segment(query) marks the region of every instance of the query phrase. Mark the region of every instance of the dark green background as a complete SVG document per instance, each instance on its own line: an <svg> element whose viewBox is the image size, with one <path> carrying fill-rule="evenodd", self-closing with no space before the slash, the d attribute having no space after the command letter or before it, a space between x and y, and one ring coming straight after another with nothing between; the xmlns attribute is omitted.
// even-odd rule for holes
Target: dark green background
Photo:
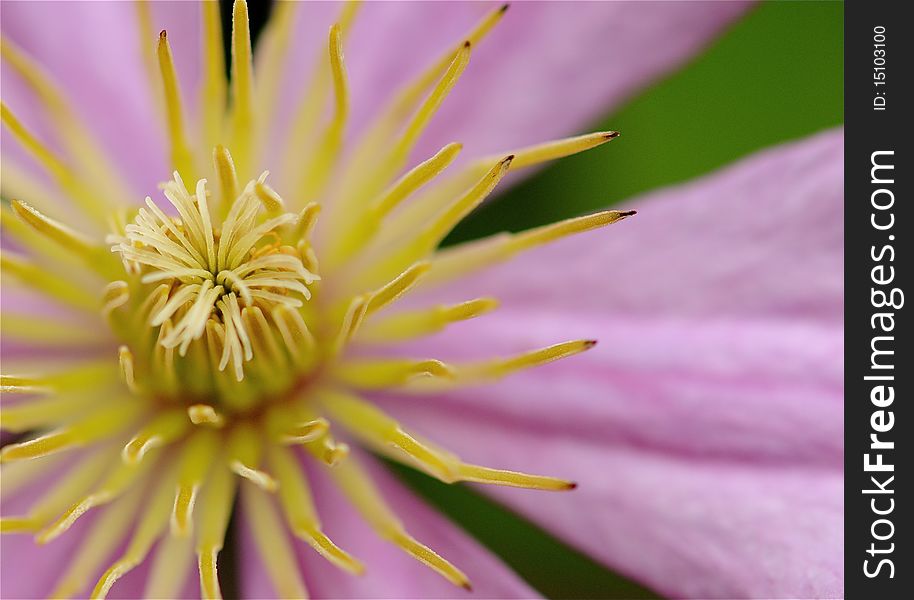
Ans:
<svg viewBox="0 0 914 600"><path fill-rule="evenodd" d="M587 130L615 129L623 136L603 147L556 163L470 216L450 237L451 242L507 229L518 230L601 208L655 188L698 177L764 147L804 136L843 123L843 4L829 2L773 2L760 5L685 68L669 76ZM448 486L399 467L396 471L413 487L500 556L540 592L552 598L619 598L650 597L651 592L603 569L534 526L466 488Z"/></svg>

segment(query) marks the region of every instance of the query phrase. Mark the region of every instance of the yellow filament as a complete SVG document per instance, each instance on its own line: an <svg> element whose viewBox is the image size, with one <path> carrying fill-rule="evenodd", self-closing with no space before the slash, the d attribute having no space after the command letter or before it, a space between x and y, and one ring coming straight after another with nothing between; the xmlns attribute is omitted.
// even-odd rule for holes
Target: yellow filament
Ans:
<svg viewBox="0 0 914 600"><path fill-rule="evenodd" d="M396 421L374 406L348 393L327 390L320 393L320 399L325 410L362 441L383 452L392 447L399 449L423 469L444 481L452 482L456 480L452 460L419 441L404 431Z"/></svg>
<svg viewBox="0 0 914 600"><path fill-rule="evenodd" d="M389 540L408 554L433 569L455 585L468 589L470 588L469 580L465 574L445 559L410 536L405 530L403 525L384 500L383 497L356 460L350 460L330 471L335 482L363 517L382 538Z"/></svg>
<svg viewBox="0 0 914 600"><path fill-rule="evenodd" d="M136 511L143 497L143 485L136 485L124 496L107 508L92 524L88 533L81 542L77 551L73 553L66 569L49 598L68 598L83 592L91 574L95 572L106 558L122 541L121 532L127 531L136 516Z"/></svg>
<svg viewBox="0 0 914 600"><path fill-rule="evenodd" d="M301 423L295 423L282 429L279 434L279 441L285 444L294 445L306 443L320 438L329 428L329 423L324 418L320 418Z"/></svg>
<svg viewBox="0 0 914 600"><path fill-rule="evenodd" d="M242 483L241 488L242 506L251 530L257 550L272 582L280 597L287 598L307 598L308 594L294 558L294 550L289 542L284 528L269 498L254 486Z"/></svg>
<svg viewBox="0 0 914 600"><path fill-rule="evenodd" d="M11 253L7 251L0 255L0 268L5 275L13 276L24 285L53 298L69 306L94 313L98 310L98 300L83 288L74 283L53 274L24 258L16 257Z"/></svg>
<svg viewBox="0 0 914 600"><path fill-rule="evenodd" d="M88 188L72 169L67 165L51 150L26 128L10 110L5 103L0 102L0 119L20 143L35 157L38 162L57 182L66 193L91 217L98 223L104 225L107 219L108 208L98 195Z"/></svg>
<svg viewBox="0 0 914 600"><path fill-rule="evenodd" d="M408 268L389 283L371 294L367 303L365 315L370 315L380 310L398 299L412 288L430 268L430 263L423 261L415 264Z"/></svg>
<svg viewBox="0 0 914 600"><path fill-rule="evenodd" d="M36 459L31 461L7 464L2 467L2 486L0 486L0 500L8 498L26 486L36 481L61 464L66 455L52 455L52 456Z"/></svg>
<svg viewBox="0 0 914 600"><path fill-rule="evenodd" d="M149 501L140 513L140 519L124 554L103 573L92 592L90 597L94 599L105 598L114 584L123 576L142 562L168 522L171 506L173 483L175 479L175 467L172 465L162 478L156 480Z"/></svg>
<svg viewBox="0 0 914 600"><path fill-rule="evenodd" d="M150 423L141 429L124 447L122 451L122 459L125 464L131 465L139 463L152 448L160 447L168 444L180 437L189 429L189 423L185 412L180 409L174 409L162 412L153 418Z"/></svg>
<svg viewBox="0 0 914 600"><path fill-rule="evenodd" d="M67 421L84 413L100 400L92 394L80 393L67 393L57 394L45 399L22 402L9 407L4 407L0 414L0 427L5 430L18 433L30 431L38 428L46 429ZM5 327L4 334L8 333Z"/></svg>
<svg viewBox="0 0 914 600"><path fill-rule="evenodd" d="M629 216L636 215L635 211L618 211L612 210L570 219L515 234L500 234L439 251L432 260L432 269L422 283L426 285L436 285L465 276L473 272L504 261L523 251L575 234L602 227L618 222Z"/></svg>
<svg viewBox="0 0 914 600"><path fill-rule="evenodd" d="M275 479L265 472L258 469L261 460L262 448L262 440L248 424L240 423L232 432L227 444L227 454L226 458L229 468L238 475L250 481L260 488L273 493L277 488L277 483Z"/></svg>
<svg viewBox="0 0 914 600"><path fill-rule="evenodd" d="M12 239L25 250L24 254L31 256L54 272L62 274L78 274L88 283L100 272L107 274L106 278L113 278L117 266L116 261L112 262L111 257L98 255L99 263L90 262L85 259L83 254L67 249L44 233L38 230L24 220L9 206L1 206L0 211L0 221L2 221L4 235ZM3 182L4 193L6 191L6 178Z"/></svg>
<svg viewBox="0 0 914 600"><path fill-rule="evenodd" d="M203 84L201 88L201 108L203 135L206 149L216 146L220 141L226 105L227 84L225 74L221 20L218 2L206 2L202 4L203 18L204 64Z"/></svg>
<svg viewBox="0 0 914 600"><path fill-rule="evenodd" d="M139 403L129 402L117 405L47 434L21 443L6 445L0 452L0 462L31 459L80 447L104 438L129 425L133 419L140 411Z"/></svg>
<svg viewBox="0 0 914 600"><path fill-rule="evenodd" d="M468 40L459 49L444 74L409 122L399 138L386 156L380 167L373 176L362 178L365 182L357 196L374 196L389 178L402 168L417 140L467 67L470 57L471 44Z"/></svg>
<svg viewBox="0 0 914 600"><path fill-rule="evenodd" d="M448 50L418 77L398 94L390 110L391 120L398 116L402 118L418 101L421 96L449 66L467 43L473 46L477 45L494 27L501 19L507 10L509 5L505 4L486 14L464 37L465 42Z"/></svg>
<svg viewBox="0 0 914 600"><path fill-rule="evenodd" d="M315 156L308 162L309 166L304 172L302 181L298 189L301 197L308 198L316 196L322 192L333 169L342 142L345 125L349 110L349 93L342 47L342 28L340 24L335 24L330 28L329 41L329 61L334 93L334 114L324 133Z"/></svg>
<svg viewBox="0 0 914 600"><path fill-rule="evenodd" d="M262 33L258 46L258 51L255 57L255 72L258 77L255 92L257 111L258 115L265 118L271 116L278 95L289 44L292 38L297 2L282 2L275 5L268 24Z"/></svg>
<svg viewBox="0 0 914 600"><path fill-rule="evenodd" d="M396 270L409 263L428 256L435 249L451 230L491 193L507 172L514 156L507 156L493 165L489 170L476 184L438 213L417 233L413 234L412 239L389 256L370 266L371 277L376 277Z"/></svg>
<svg viewBox="0 0 914 600"><path fill-rule="evenodd" d="M195 425L205 425L220 428L225 424L225 417L212 406L207 404L196 404L188 407L187 411L190 421Z"/></svg>
<svg viewBox="0 0 914 600"><path fill-rule="evenodd" d="M359 575L364 571L364 567L360 562L338 547L321 531L321 527L307 482L302 472L302 467L288 450L277 446L271 446L269 460L280 481L278 497L292 532L310 545L325 558L340 568Z"/></svg>
<svg viewBox="0 0 914 600"><path fill-rule="evenodd" d="M176 598L180 595L192 564L193 550L193 540L189 537L165 536L159 543L147 578L143 598Z"/></svg>
<svg viewBox="0 0 914 600"><path fill-rule="evenodd" d="M118 498L128 489L136 490L139 486L138 481L145 475L154 461L148 460L138 466L118 464L97 489L73 505L53 523L42 531L36 537L36 542L40 544L46 544L65 532L75 523L77 519L91 509L108 503Z"/></svg>
<svg viewBox="0 0 914 600"><path fill-rule="evenodd" d="M163 85L168 131L170 143L172 164L186 181L194 181L193 155L187 141L185 129L180 89L170 47L165 29L159 35L156 52Z"/></svg>
<svg viewBox="0 0 914 600"><path fill-rule="evenodd" d="M135 379L135 369L133 356L127 346L120 346L118 354L122 378L131 392L135 394L139 394L140 390Z"/></svg>
<svg viewBox="0 0 914 600"><path fill-rule="evenodd" d="M228 214L229 208L238 196L239 185L233 160L231 154L224 146L218 145L214 147L213 155L213 159L216 172L220 187L221 197L221 201L219 207L220 214L224 216Z"/></svg>
<svg viewBox="0 0 914 600"><path fill-rule="evenodd" d="M368 321L357 334L359 342L378 343L388 343L396 341L402 341L433 334L453 323L478 317L497 308L498 302L493 298L482 298L448 306L437 306L424 310L400 313L382 319Z"/></svg>
<svg viewBox="0 0 914 600"><path fill-rule="evenodd" d="M452 143L444 147L435 155L418 165L402 176L370 205L361 217L344 230L342 234L330 240L329 259L330 264L334 265L350 257L365 246L374 236L385 217L401 203L420 188L432 180L454 161L462 148L462 144Z"/></svg>
<svg viewBox="0 0 914 600"><path fill-rule="evenodd" d="M192 516L197 494L205 479L211 464L217 453L218 449L219 439L213 431L202 429L196 431L186 443L182 453L181 462L174 502L171 521L171 531L174 536L187 536L190 532Z"/></svg>
<svg viewBox="0 0 914 600"><path fill-rule="evenodd" d="M323 110L331 81L330 66L327 60L319 60L314 69L310 80L304 88L307 92L304 98L299 104L294 118L293 118L285 148L281 172L290 174L297 173L300 166L303 151L307 152ZM344 40L361 5L360 1L348 1L343 3L338 23ZM294 186L297 182L289 181L284 183Z"/></svg>
<svg viewBox="0 0 914 600"><path fill-rule="evenodd" d="M457 469L457 473L462 481L476 482L489 484L552 491L566 491L576 488L576 483L561 479L545 476L532 475L511 471L495 469L475 465L461 464Z"/></svg>
<svg viewBox="0 0 914 600"><path fill-rule="evenodd" d="M8 62L22 79L34 92L53 120L55 131L60 134L67 152L89 176L89 181L104 186L106 199L120 199L129 197L128 188L119 176L118 171L109 161L83 123L69 105L63 93L38 63L34 61L7 39L0 40L0 50L4 59ZM4 164L4 188L8 174Z"/></svg>
<svg viewBox="0 0 914 600"><path fill-rule="evenodd" d="M99 266L97 261L104 256L102 248L94 244L91 240L62 223L43 215L33 207L21 201L13 200L11 203L14 213L38 232L70 251L77 253L92 266Z"/></svg>
<svg viewBox="0 0 914 600"><path fill-rule="evenodd" d="M103 449L83 458L63 475L30 509L25 518L0 518L0 532L33 532L44 526L72 504L76 498L85 493L90 487L101 475L104 469L110 462L110 455ZM4 474L4 486L6 485L5 472Z"/></svg>
<svg viewBox="0 0 914 600"><path fill-rule="evenodd" d="M232 49L232 110L231 115L232 127L231 146L236 152L236 166L244 180L249 176L253 167L251 154L252 138L254 128L253 83L253 68L247 3L243 0L235 0L233 8Z"/></svg>
<svg viewBox="0 0 914 600"><path fill-rule="evenodd" d="M281 212L284 207L282 198L271 188L265 184L257 182L254 189L256 195L263 205L268 214L277 214Z"/></svg>
<svg viewBox="0 0 914 600"><path fill-rule="evenodd" d="M360 359L345 362L336 366L334 372L339 381L361 389L380 389L403 385L418 379L435 378L452 379L455 371L447 365L437 360L370 359Z"/></svg>
<svg viewBox="0 0 914 600"><path fill-rule="evenodd" d="M197 543L198 566L201 584L201 596L207 599L222 598L217 572L217 555L223 546L236 488L236 480L228 469L217 464L201 492L199 517L198 521L199 527Z"/></svg>

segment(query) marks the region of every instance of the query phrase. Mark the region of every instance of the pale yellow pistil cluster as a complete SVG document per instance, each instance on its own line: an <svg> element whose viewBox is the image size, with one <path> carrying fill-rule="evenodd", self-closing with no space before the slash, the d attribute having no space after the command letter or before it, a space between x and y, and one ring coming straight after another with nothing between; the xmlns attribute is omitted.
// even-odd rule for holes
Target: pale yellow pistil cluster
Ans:
<svg viewBox="0 0 914 600"><path fill-rule="evenodd" d="M390 310L391 305L420 288L443 284L542 244L619 221L631 212L605 211L514 234L503 234L441 251L440 243L460 220L485 200L508 172L598 146L617 136L602 132L537 145L477 160L443 177L463 148L454 142L412 168L407 162L422 132L467 67L471 51L505 14L504 6L489 13L463 39L402 90L342 161L341 145L348 112L348 86L342 48L357 6L346 4L289 134L287 153L302 167L284 169L276 190L252 169L264 150L264 132L278 93L279 66L289 42L296 3L281 3L264 40L264 69L254 87L246 4L238 0L234 9L231 109L221 62L221 33L215 3L203 3L206 45L202 99L207 109L198 133L189 135L168 39L163 31L149 68L158 71L163 121L169 131L174 177L161 187L170 209L148 198L142 209L120 207L116 172L95 147L53 83L20 51L4 41L3 55L45 104L73 155L72 164L43 144L3 105L3 123L77 203L97 233L84 234L17 198L4 216L4 228L28 253L3 253L2 273L80 313L88 324L80 339L94 339L109 350L62 370L47 365L36 374L2 375L4 402L0 426L25 438L2 449L4 496L57 472L26 514L1 518L3 533L32 533L39 544L51 543L89 511L97 515L57 582L54 597L79 594L100 571L92 596L104 597L117 580L155 552L146 595L173 598L196 554L202 597L220 597L217 561L236 496L276 590L284 597L307 596L287 531L337 566L358 575L367 567L332 542L324 532L301 461L323 464L346 498L378 534L459 586L470 587L466 574L414 538L378 490L354 444L412 466L448 483L467 481L548 490L571 490L571 481L474 465L407 430L370 399L377 390L424 394L490 381L590 349L593 340L572 340L513 356L451 365L429 356L403 360L378 351L384 346L423 337L498 308L495 298L473 298L454 304ZM4 333L29 342L64 339L69 327L4 313ZM321 207L313 198L323 199L322 237L312 240ZM16 171L12 187L27 193L31 188ZM124 553L106 567L106 557L126 542ZM148 22L147 6L139 4L140 24Z"/></svg>

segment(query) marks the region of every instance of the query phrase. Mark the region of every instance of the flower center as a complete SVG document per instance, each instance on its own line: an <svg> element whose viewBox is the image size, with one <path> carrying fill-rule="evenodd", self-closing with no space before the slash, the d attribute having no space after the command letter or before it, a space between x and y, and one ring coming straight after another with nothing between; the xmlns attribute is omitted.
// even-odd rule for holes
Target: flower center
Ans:
<svg viewBox="0 0 914 600"><path fill-rule="evenodd" d="M283 211L283 201L266 183L266 174L247 184L235 199L229 196L237 186L226 186L212 210L214 195L201 178L192 195L178 173L161 188L178 216L167 216L150 198L121 233L109 236L113 251L120 255L128 277L107 286L105 312L116 333L128 343L120 351L122 372L131 388L156 397L210 406L206 414L245 410L293 386L318 363L315 340L304 318L310 311L301 310L313 295L308 287L320 279L305 263L314 261L308 238L317 211L311 204L296 215ZM234 179L230 154L220 146L214 153Z"/></svg>

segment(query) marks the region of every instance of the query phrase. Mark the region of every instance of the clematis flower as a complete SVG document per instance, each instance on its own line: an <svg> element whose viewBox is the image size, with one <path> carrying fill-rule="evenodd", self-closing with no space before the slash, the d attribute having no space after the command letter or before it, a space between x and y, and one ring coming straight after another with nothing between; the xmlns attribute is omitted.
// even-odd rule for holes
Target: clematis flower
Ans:
<svg viewBox="0 0 914 600"><path fill-rule="evenodd" d="M841 594L842 131L833 131L749 158L719 174L634 201L626 207L439 250L442 238L513 173L609 142L615 131L557 139L686 58L745 8L737 3L691 4L522 4L511 10L478 4L279 5L252 58L245 2L233 6L231 81L226 81L216 4L137 4L4 5L3 194L13 202L3 212L3 429L17 436L3 447L2 596L221 596L216 563L234 510L237 514L241 593L246 597L436 597L465 595L471 583L480 597L530 597L536 594L484 548L409 494L368 451L405 463L448 483L473 482L605 564L674 596L836 596ZM319 54L304 50L321 38ZM587 58L602 63L596 77Z"/></svg>

